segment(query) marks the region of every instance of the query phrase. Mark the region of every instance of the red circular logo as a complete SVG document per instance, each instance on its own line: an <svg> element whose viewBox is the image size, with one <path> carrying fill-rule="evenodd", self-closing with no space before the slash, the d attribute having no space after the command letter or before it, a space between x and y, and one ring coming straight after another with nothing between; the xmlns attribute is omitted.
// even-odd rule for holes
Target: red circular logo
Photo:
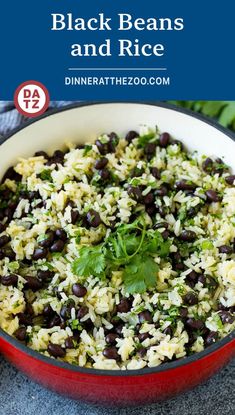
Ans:
<svg viewBox="0 0 235 415"><path fill-rule="evenodd" d="M19 85L15 92L14 97L14 102L18 112L25 116L30 117L36 117L44 113L48 109L50 99L48 91L46 87L41 83L37 81L30 80L23 83Z"/></svg>

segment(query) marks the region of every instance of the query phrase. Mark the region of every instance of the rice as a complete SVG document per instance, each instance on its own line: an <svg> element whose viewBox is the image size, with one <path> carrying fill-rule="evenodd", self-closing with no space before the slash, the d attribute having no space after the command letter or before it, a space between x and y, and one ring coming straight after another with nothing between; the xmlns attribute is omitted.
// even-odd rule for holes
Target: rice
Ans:
<svg viewBox="0 0 235 415"><path fill-rule="evenodd" d="M155 366L199 352L230 333L235 327L235 190L233 177L222 160L186 151L182 144L167 135L142 126L139 133L131 131L124 139L113 133L100 136L95 143L82 146L68 145L66 151L57 150L50 156L42 151L27 159L20 158L17 165L6 172L0 188L0 327L29 347L43 354L75 365L98 369L116 369L129 370ZM139 243L137 251L132 247ZM155 244L156 252L150 242ZM144 243L148 247L143 251Z"/></svg>

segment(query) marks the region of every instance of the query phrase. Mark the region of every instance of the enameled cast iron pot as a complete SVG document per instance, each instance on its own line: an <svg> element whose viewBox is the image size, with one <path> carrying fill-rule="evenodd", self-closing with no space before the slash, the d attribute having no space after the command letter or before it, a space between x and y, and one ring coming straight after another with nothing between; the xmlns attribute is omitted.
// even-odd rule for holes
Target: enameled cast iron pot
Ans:
<svg viewBox="0 0 235 415"><path fill-rule="evenodd" d="M158 125L161 131L167 131L176 138L182 140L189 150L197 150L202 154L224 156L224 160L235 170L235 144L232 133L213 122L187 111L173 108L165 104L119 103L83 103L73 105L47 114L38 121L34 121L12 133L0 147L1 160L0 167L0 175L21 156L28 157L38 150L54 150L62 146L66 140L81 142L92 140L100 133L114 131L118 133L124 133L131 129L138 129L139 123L154 127ZM235 354L235 332L201 352L184 359L153 368L146 368L134 371L106 371L76 367L41 355L30 349L0 330L0 351L8 360L34 380L55 391L70 397L96 403L110 405L132 405L145 404L168 398L195 386L204 381L229 361Z"/></svg>

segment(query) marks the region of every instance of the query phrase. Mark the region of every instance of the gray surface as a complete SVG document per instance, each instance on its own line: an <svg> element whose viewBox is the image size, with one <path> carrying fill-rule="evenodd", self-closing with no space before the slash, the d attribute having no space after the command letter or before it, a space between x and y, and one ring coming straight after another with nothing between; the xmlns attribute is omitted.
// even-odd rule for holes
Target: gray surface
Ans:
<svg viewBox="0 0 235 415"><path fill-rule="evenodd" d="M203 385L181 396L169 401L140 408L111 409L96 407L64 398L51 392L32 382L7 363L4 359L0 357L0 415L96 415L199 415L231 415L235 414L235 360L226 367L218 374Z"/></svg>

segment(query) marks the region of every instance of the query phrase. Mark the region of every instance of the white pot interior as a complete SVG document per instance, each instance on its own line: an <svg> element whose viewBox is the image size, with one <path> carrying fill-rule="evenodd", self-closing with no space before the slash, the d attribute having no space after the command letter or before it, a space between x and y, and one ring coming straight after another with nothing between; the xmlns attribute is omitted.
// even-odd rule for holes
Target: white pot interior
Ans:
<svg viewBox="0 0 235 415"><path fill-rule="evenodd" d="M44 118L36 122L16 133L4 143L0 146L1 152L0 177L1 177L8 167L16 163L19 157L29 157L39 150L52 151L62 147L66 141L70 141L78 143L83 143L86 141L94 141L97 136L102 133L114 131L119 134L124 134L129 130L136 130L142 123L152 127L158 126L161 131L168 131L173 137L182 141L190 151L196 150L201 154L220 157L235 170L235 142L224 133L206 123L191 116L174 110L151 105L134 103L103 103L66 110Z"/></svg>

